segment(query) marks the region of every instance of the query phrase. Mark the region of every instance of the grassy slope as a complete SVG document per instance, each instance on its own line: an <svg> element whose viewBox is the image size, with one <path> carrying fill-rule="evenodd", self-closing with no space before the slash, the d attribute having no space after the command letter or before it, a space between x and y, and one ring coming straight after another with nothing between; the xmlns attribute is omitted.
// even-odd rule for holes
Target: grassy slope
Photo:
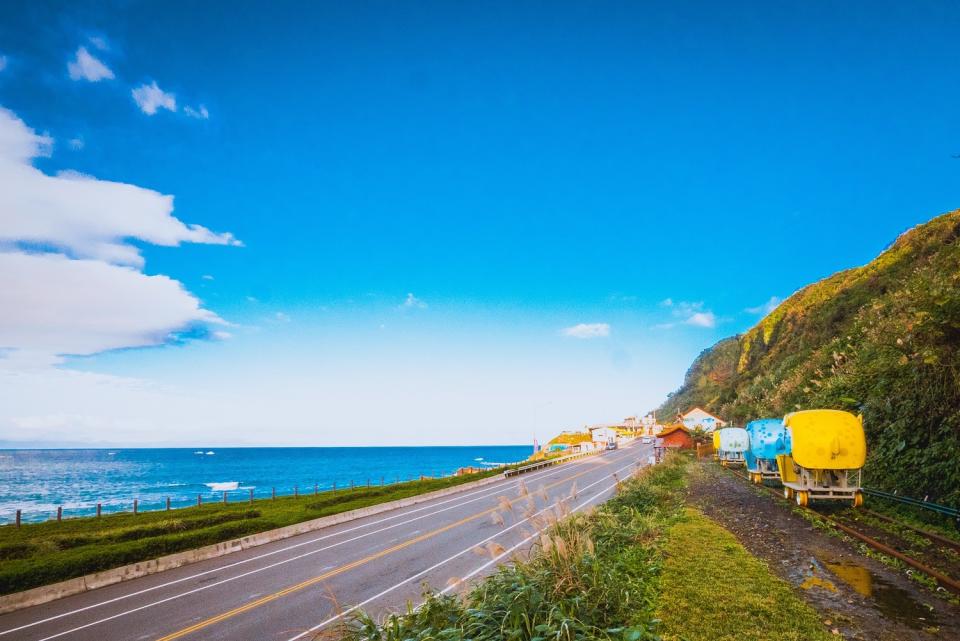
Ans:
<svg viewBox="0 0 960 641"><path fill-rule="evenodd" d="M960 209L938 217L901 235L886 251L865 266L847 270L801 289L745 334L725 339L700 355L690 368L683 384L659 410L664 417L696 405L741 423L754 418L782 415L793 410L820 407L863 412L869 447L866 482L910 495L925 496L953 505L960 499L960 378Z"/></svg>
<svg viewBox="0 0 960 641"><path fill-rule="evenodd" d="M637 479L625 482L618 495L589 515L580 515L555 523L542 523L539 549L527 560L520 560L477 584L464 598L431 596L422 607L403 616L393 615L381 623L362 614L340 633L349 641L464 640L482 641L609 640L635 641L663 639L733 639L732 622L741 621L748 627L739 629L736 639L808 639L815 641L827 638L814 613L759 561L749 555L730 534L701 515L683 508L688 459L677 455Z"/></svg>
<svg viewBox="0 0 960 641"><path fill-rule="evenodd" d="M774 576L763 562L754 557L726 530L696 510L688 509L684 519L668 530L658 615L662 622L660 631L665 641L763 641L774 639L781 641L815 641L836 638L825 631L815 611L797 597L786 583Z"/></svg>
<svg viewBox="0 0 960 641"><path fill-rule="evenodd" d="M232 539L317 518L403 498L468 482L500 473L495 469L483 473L324 493L318 496L282 497L275 500L261 499L254 503L214 504L165 512L124 513L105 516L99 519L88 517L22 525L20 529L10 526L0 527L0 594L6 594L95 572Z"/></svg>

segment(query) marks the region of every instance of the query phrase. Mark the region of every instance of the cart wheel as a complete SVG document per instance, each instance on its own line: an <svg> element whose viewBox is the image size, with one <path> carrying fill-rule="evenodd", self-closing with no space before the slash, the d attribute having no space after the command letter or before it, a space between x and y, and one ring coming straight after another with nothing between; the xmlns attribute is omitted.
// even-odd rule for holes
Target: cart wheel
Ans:
<svg viewBox="0 0 960 641"><path fill-rule="evenodd" d="M859 507L863 505L864 500L862 491L857 491L854 496L853 501L853 507Z"/></svg>
<svg viewBox="0 0 960 641"><path fill-rule="evenodd" d="M809 504L809 491L797 491L795 495L796 502L798 506L805 507Z"/></svg>
<svg viewBox="0 0 960 641"><path fill-rule="evenodd" d="M785 499L789 500L793 499L794 493L793 489L789 487L784 486L783 489L783 495Z"/></svg>

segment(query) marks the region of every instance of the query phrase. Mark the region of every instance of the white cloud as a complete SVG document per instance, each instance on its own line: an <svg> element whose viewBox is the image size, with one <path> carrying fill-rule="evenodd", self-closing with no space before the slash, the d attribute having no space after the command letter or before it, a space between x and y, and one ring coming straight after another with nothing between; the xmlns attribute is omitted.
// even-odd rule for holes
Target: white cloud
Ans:
<svg viewBox="0 0 960 641"><path fill-rule="evenodd" d="M68 145L71 150L77 151L81 150L85 147L85 143L82 137L78 137L68 140Z"/></svg>
<svg viewBox="0 0 960 641"><path fill-rule="evenodd" d="M173 216L173 197L132 185L101 180L70 172L50 176L33 167L30 160L47 152L52 143L50 137L37 135L11 112L0 109L0 244L25 243L53 246L79 258L94 258L117 264L142 265L139 249L128 241L133 238L163 246L176 246L183 242L229 245L241 245L230 233L215 233L199 225L188 225Z"/></svg>
<svg viewBox="0 0 960 641"><path fill-rule="evenodd" d="M0 55L0 72L1 72L6 69L8 62L8 58L4 55Z"/></svg>
<svg viewBox="0 0 960 641"><path fill-rule="evenodd" d="M215 234L202 227L185 224L172 215L172 198L143 188L65 172L52 177L31 166L32 159L48 152L53 140L37 134L11 112L0 108L0 271L5 281L0 293L0 346L2 367L46 366L58 362L61 355L88 355L111 349L157 345L168 341L171 333L199 324L223 324L221 318L206 309L178 282L164 275L147 275L134 268L144 262L130 239L171 246L186 242L239 245L230 234ZM28 253L39 245L47 253Z"/></svg>
<svg viewBox="0 0 960 641"><path fill-rule="evenodd" d="M202 277L203 280L213 281L214 280L214 276L207 274L202 275Z"/></svg>
<svg viewBox="0 0 960 641"><path fill-rule="evenodd" d="M0 254L0 270L6 281L0 292L0 346L19 350L21 359L32 354L38 362L55 362L58 355L88 355L112 349L158 345L167 341L172 331L199 323L223 323L214 313L201 308L199 301L174 280L162 275L146 275L134 269L89 259L75 260L56 254L33 254L10 252Z"/></svg>
<svg viewBox="0 0 960 641"><path fill-rule="evenodd" d="M704 304L702 301L694 302L680 301L675 303L670 297L661 302L661 305L670 309L672 316L677 320L674 322L662 323L654 326L659 329L669 329L676 326L679 323L699 327L710 328L715 327L717 320L715 315L712 311L704 309Z"/></svg>
<svg viewBox="0 0 960 641"><path fill-rule="evenodd" d="M291 317L287 314L283 312L276 312L274 316L275 320L286 323L292 321Z"/></svg>
<svg viewBox="0 0 960 641"><path fill-rule="evenodd" d="M712 312L708 311L706 312L695 312L685 320L685 324L696 326L698 327L711 328L715 327L716 323L716 317Z"/></svg>
<svg viewBox="0 0 960 641"><path fill-rule="evenodd" d="M581 323L561 330L561 334L571 337L582 339L599 338L610 336L610 325L606 323Z"/></svg>
<svg viewBox="0 0 960 641"><path fill-rule="evenodd" d="M186 115L193 118L200 119L209 119L209 113L206 107L202 104L196 109L190 106L185 106L183 110Z"/></svg>
<svg viewBox="0 0 960 641"><path fill-rule="evenodd" d="M247 297L246 295L246 300L251 303L256 303L260 300L253 296L248 295Z"/></svg>
<svg viewBox="0 0 960 641"><path fill-rule="evenodd" d="M424 309L428 307L427 303L417 297L412 293L408 293L402 304L400 305L401 309Z"/></svg>
<svg viewBox="0 0 960 641"><path fill-rule="evenodd" d="M154 80L150 85L144 84L131 90L133 98L142 112L148 115L152 115L156 114L158 109L162 108L176 113L177 109L175 95L164 91L162 91Z"/></svg>
<svg viewBox="0 0 960 641"><path fill-rule="evenodd" d="M233 334L226 331L218 330L211 333L213 337L219 340L227 340L233 337Z"/></svg>
<svg viewBox="0 0 960 641"><path fill-rule="evenodd" d="M752 314L758 314L767 315L779 306L782 301L782 299L777 296L772 296L769 300L759 306L747 308L745 311Z"/></svg>
<svg viewBox="0 0 960 641"><path fill-rule="evenodd" d="M89 53L85 46L80 46L75 55L75 59L68 62L68 69L69 77L73 80L86 80L92 82L97 82L104 79L113 79L115 74L101 61Z"/></svg>
<svg viewBox="0 0 960 641"><path fill-rule="evenodd" d="M99 50L106 51L110 48L105 38L98 36L90 36L88 39L93 46Z"/></svg>

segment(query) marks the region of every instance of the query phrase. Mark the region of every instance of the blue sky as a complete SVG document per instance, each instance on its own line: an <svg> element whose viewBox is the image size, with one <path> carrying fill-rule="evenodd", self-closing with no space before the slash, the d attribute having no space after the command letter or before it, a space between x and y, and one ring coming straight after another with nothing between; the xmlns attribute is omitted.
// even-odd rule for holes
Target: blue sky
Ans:
<svg viewBox="0 0 960 641"><path fill-rule="evenodd" d="M956 3L586 3L404 3L241 3L122 3L8 4L0 30L0 105L53 147L28 161L47 176L66 170L174 196L172 218L212 230L205 235L117 225L105 233L124 258L93 252L83 225L100 226L96 205L83 210L46 237L19 224L44 203L25 199L6 211L8 251L60 253L78 270L83 259L176 281L198 310L146 328L138 318L118 336L96 342L118 327L62 323L55 338L30 336L37 309L11 313L0 338L8 353L45 351L44 368L9 366L19 382L0 421L0 441L333 444L511 442L650 409L662 401L700 350L757 322L764 304L837 270L867 262L903 230L960 204L960 74L955 43L960 17ZM65 293L41 287L32 262L17 256L15 277L36 284L22 306L54 305ZM102 319L113 303L134 305L132 292L105 301L71 289L78 312Z"/></svg>

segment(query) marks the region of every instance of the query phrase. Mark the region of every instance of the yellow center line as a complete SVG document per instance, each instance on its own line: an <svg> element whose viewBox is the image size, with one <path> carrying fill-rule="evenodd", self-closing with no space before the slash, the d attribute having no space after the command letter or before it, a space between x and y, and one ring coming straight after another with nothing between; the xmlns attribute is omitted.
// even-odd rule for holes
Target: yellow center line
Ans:
<svg viewBox="0 0 960 641"><path fill-rule="evenodd" d="M158 641L171 641L256 608L292 593L299 591L350 570L403 549L486 515L490 514L500 509L499 506L472 515L455 522L407 540L391 547L333 569L325 573L220 614L202 621L158 639ZM589 469L544 487L544 489L549 489L575 479L594 470ZM512 505L525 497L519 497L508 502Z"/></svg>

